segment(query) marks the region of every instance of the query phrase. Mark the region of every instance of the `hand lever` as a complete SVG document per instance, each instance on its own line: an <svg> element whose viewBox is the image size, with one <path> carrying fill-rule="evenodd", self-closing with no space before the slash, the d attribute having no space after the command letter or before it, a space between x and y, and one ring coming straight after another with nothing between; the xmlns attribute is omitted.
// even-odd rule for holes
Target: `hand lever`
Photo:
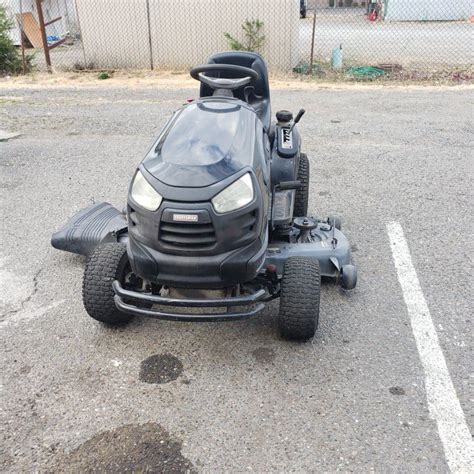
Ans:
<svg viewBox="0 0 474 474"><path fill-rule="evenodd" d="M305 109L300 109L291 126L289 132L291 133L296 124L300 121L302 117L305 113Z"/></svg>

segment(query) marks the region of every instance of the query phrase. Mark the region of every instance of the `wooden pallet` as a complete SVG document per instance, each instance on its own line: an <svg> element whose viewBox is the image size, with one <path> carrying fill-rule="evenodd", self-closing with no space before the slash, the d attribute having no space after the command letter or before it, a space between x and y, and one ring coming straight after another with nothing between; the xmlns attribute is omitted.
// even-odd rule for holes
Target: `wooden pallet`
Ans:
<svg viewBox="0 0 474 474"><path fill-rule="evenodd" d="M19 24L22 29L28 40L34 48L42 48L43 46L41 29L37 21L31 12L25 12L16 14L17 19Z"/></svg>

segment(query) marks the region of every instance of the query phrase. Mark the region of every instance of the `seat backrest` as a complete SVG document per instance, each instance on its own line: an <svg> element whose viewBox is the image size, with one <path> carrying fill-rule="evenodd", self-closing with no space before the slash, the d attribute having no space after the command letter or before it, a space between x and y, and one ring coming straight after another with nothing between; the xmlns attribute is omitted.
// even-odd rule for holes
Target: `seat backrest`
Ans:
<svg viewBox="0 0 474 474"><path fill-rule="evenodd" d="M252 84L254 88L254 93L246 96L244 88L233 91L234 97L249 103L256 111L263 123L265 128L268 130L271 121L270 104L270 96L267 67L262 57L258 54L253 52L237 51L231 51L213 54L208 60L208 64L230 64L242 66L253 69L259 74L259 79ZM207 97L213 95L213 90L205 84L201 83L200 90L200 97ZM231 73L225 76L231 78Z"/></svg>

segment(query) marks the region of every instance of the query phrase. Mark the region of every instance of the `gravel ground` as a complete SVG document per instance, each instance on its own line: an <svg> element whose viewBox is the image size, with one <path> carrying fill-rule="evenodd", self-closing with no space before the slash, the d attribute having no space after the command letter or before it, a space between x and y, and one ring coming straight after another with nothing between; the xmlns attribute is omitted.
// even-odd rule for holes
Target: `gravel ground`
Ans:
<svg viewBox="0 0 474 474"><path fill-rule="evenodd" d="M112 81L109 87L48 87L6 88L0 93L0 126L23 135L0 144L2 208L1 284L4 302L2 321L2 472L34 471L139 470L145 466L168 471L312 471L447 472L448 468L435 421L430 418L425 391L425 379L394 265L385 226L390 219L401 223L460 403L472 433L474 429L473 397L472 266L472 137L472 90L441 88L411 89L391 88L274 90L273 109L306 107L301 130L312 167L310 209L315 215L341 214L344 228L353 243L360 279L357 289L349 294L330 284L323 286L320 329L313 341L302 345L280 341L276 331L277 302L251 321L220 324L173 323L137 318L126 329L106 329L86 316L80 299L84 259L51 249L49 237L76 211L94 201L107 200L121 209L133 171L172 111L197 90L153 87L131 88L114 87Z"/></svg>

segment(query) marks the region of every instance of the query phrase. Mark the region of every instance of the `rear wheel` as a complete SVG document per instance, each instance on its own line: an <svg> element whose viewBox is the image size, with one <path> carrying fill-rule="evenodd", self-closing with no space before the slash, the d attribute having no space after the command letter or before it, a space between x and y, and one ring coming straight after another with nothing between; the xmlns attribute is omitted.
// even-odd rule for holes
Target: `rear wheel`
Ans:
<svg viewBox="0 0 474 474"><path fill-rule="evenodd" d="M310 167L308 158L306 154L301 153L300 156L299 166L297 178L301 183L301 187L296 191L294 209L294 217L306 217L308 209L309 183L310 171Z"/></svg>
<svg viewBox="0 0 474 474"><path fill-rule="evenodd" d="M125 324L131 320L133 316L120 312L116 307L114 300L114 292L112 286L113 281L118 280L123 286L131 274L131 270L127 254L126 246L119 243L100 244L90 256L87 261L84 273L82 294L84 306L89 316L96 320L109 325L121 325Z"/></svg>
<svg viewBox="0 0 474 474"><path fill-rule="evenodd" d="M280 307L278 320L279 330L282 337L286 339L304 341L313 337L318 326L319 316L320 294L320 284L321 280L319 262L317 259L304 257L289 257L285 264L281 284Z"/></svg>

